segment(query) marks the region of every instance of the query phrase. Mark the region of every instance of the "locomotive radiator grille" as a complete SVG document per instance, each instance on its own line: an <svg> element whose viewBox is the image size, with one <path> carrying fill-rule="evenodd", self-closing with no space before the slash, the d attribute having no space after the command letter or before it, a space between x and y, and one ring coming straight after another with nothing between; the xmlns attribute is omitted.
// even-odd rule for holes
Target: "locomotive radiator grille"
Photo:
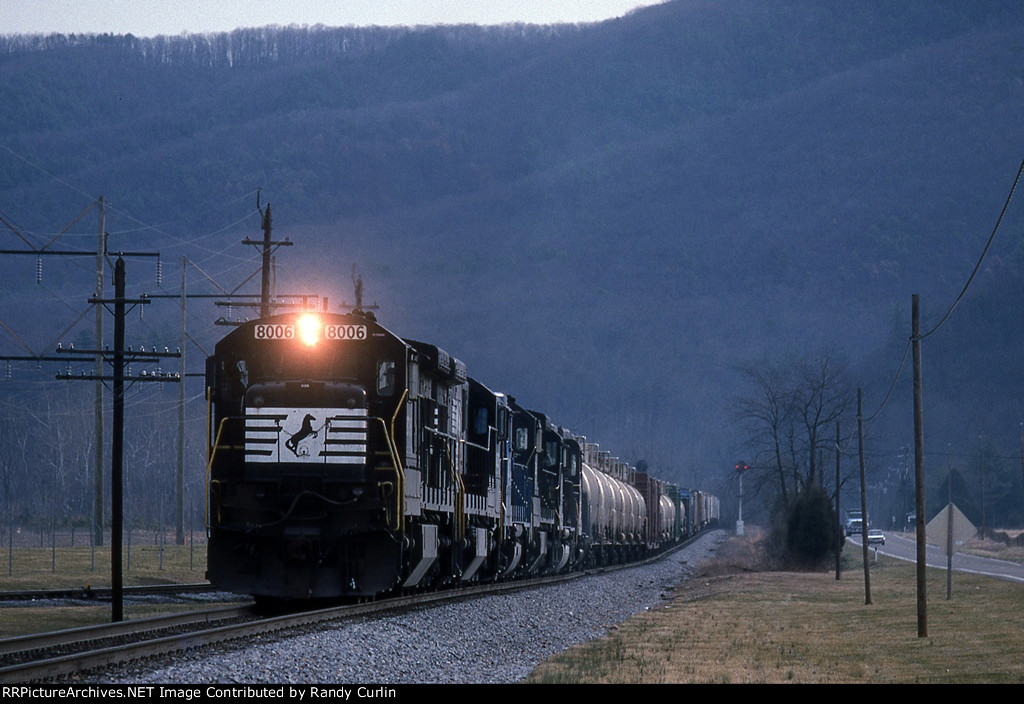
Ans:
<svg viewBox="0 0 1024 704"><path fill-rule="evenodd" d="M245 461L259 463L304 463L361 465L366 463L368 422L366 408L281 408L261 407L247 409L245 419Z"/></svg>

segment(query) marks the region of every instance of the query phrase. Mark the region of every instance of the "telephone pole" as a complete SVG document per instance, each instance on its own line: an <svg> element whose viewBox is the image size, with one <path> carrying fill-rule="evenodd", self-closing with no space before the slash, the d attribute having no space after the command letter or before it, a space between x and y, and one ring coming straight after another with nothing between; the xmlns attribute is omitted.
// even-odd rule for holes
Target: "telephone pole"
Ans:
<svg viewBox="0 0 1024 704"><path fill-rule="evenodd" d="M93 507L93 545L98 546L104 545L104 489L103 474L105 441L103 403L104 385L102 381L104 360L102 354L96 353L94 363L94 368L97 379L94 385L94 465L95 469ZM97 299L102 299L104 291L104 257L106 248L105 217L105 199L101 195L98 200L99 215L96 254L96 286L94 294ZM98 351L103 347L103 311L101 306L95 307L94 343Z"/></svg>
<svg viewBox="0 0 1024 704"><path fill-rule="evenodd" d="M857 413L859 468L860 485L861 525L862 534L861 539L865 589L865 605L872 604L871 596L869 560L867 533L868 527L868 514L866 502L866 479L863 438L862 389L858 386L857 395Z"/></svg>
<svg viewBox="0 0 1024 704"><path fill-rule="evenodd" d="M272 227L271 205L268 203L265 209L261 209L262 220L263 240L244 239L243 244L258 246L262 251L260 318L270 317L271 309L270 293L271 289L271 255L278 248L282 246L292 246L292 242L287 239L280 241L273 241L271 237Z"/></svg>
<svg viewBox="0 0 1024 704"><path fill-rule="evenodd" d="M915 461L916 547L917 605L918 637L923 638L927 636L926 552L925 533L925 491L923 421L923 406L919 294L912 294L912 334L914 433Z"/></svg>
<svg viewBox="0 0 1024 704"><path fill-rule="evenodd" d="M836 525L835 554L835 579L838 581L841 577L841 548L844 540L843 533L843 528L841 516L840 495L841 481L840 464L841 460L840 455L840 424L838 419L835 424L836 428L835 450L836 454L835 481L835 492L834 505Z"/></svg>
<svg viewBox="0 0 1024 704"><path fill-rule="evenodd" d="M102 308L108 304L113 304L114 326L114 350L89 350L79 351L58 347L57 354L66 359L76 356L98 356L112 365L111 375L87 375L58 374L56 379L71 380L93 380L99 382L110 381L113 397L112 410L111 463L111 517L112 527L111 548L112 622L124 621L123 602L123 482L124 438L124 399L126 382L181 382L179 375L143 374L136 376L125 376L126 362L155 362L162 358L179 356L179 352L163 352L125 349L125 329L126 307L151 303L148 298L129 300L125 298L125 261L120 255L114 264L114 299L91 298L90 302Z"/></svg>

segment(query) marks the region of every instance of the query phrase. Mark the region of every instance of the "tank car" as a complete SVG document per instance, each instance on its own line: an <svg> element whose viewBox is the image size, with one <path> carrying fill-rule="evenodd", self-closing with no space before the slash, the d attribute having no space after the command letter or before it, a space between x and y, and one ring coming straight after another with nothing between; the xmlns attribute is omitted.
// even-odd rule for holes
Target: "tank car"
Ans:
<svg viewBox="0 0 1024 704"><path fill-rule="evenodd" d="M602 565L619 563L640 558L643 553L643 535L646 530L646 508L643 498L630 481L632 468L615 458L595 444L584 443L584 454L582 494L581 503L586 535L584 540L587 564Z"/></svg>

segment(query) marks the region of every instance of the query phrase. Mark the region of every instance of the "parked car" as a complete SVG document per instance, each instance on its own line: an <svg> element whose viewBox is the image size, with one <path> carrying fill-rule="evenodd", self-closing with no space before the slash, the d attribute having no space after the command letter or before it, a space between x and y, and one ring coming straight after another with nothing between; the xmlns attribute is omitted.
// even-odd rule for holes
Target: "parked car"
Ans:
<svg viewBox="0 0 1024 704"><path fill-rule="evenodd" d="M869 545L877 543L884 545L885 543L885 537L883 531L879 529L869 529L867 538Z"/></svg>

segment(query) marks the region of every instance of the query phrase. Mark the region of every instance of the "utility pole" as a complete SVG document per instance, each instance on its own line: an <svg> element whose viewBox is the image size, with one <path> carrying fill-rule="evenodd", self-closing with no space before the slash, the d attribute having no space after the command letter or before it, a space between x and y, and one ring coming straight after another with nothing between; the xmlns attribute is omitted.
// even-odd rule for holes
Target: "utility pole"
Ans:
<svg viewBox="0 0 1024 704"><path fill-rule="evenodd" d="M261 318L265 318L269 316L270 310L270 278L272 216L269 202L263 215L262 226L264 238L263 240L262 261L261 290Z"/></svg>
<svg viewBox="0 0 1024 704"><path fill-rule="evenodd" d="M101 379L103 375L103 355L97 352L94 359L96 380L94 386L94 464L95 470L93 508L93 546L100 546L104 545L104 480L103 473L105 440L103 402L104 385ZM104 256L106 248L105 221L105 199L101 195L98 200L99 211L96 256L96 286L94 294L97 299L102 299L104 291ZM96 305L95 312L94 341L97 351L103 348L103 308Z"/></svg>
<svg viewBox="0 0 1024 704"><path fill-rule="evenodd" d="M982 438L979 435L979 466L980 488L981 521L980 538L985 541L986 533L985 495L985 493Z"/></svg>
<svg viewBox="0 0 1024 704"><path fill-rule="evenodd" d="M836 458L835 481L835 500L834 500L836 523L835 558L835 579L839 582L841 575L841 562L840 558L842 545L844 540L843 536L842 521L840 515L840 427L838 419L836 422L836 433L835 446Z"/></svg>
<svg viewBox="0 0 1024 704"><path fill-rule="evenodd" d="M260 209L262 220L263 240L244 239L243 244L258 246L262 251L261 285L260 318L270 317L271 309L270 293L271 289L271 254L280 246L290 246L294 244L287 239L280 241L273 241L271 237L272 227L271 205L268 203L265 209Z"/></svg>
<svg viewBox="0 0 1024 704"><path fill-rule="evenodd" d="M916 549L917 605L918 638L927 637L926 553L925 532L925 492L923 424L923 406L919 294L912 294L912 333L914 434L915 457Z"/></svg>
<svg viewBox="0 0 1024 704"><path fill-rule="evenodd" d="M951 492L952 476L952 472L947 470L947 522L946 531L947 535L946 546L947 563L946 578L946 599L951 601L952 575L952 565L954 541L953 539L954 525L954 512Z"/></svg>
<svg viewBox="0 0 1024 704"><path fill-rule="evenodd" d="M58 374L56 379L111 381L113 397L111 451L111 519L112 525L111 554L112 622L124 621L123 602L123 471L124 437L124 402L125 382L181 382L180 377L169 373L165 375L143 373L139 376L125 377L125 362L156 362L160 358L180 356L178 352L162 352L125 349L126 304L139 305L150 303L148 297L129 301L125 296L125 265L123 257L119 256L115 264L114 279L114 298L108 300L91 298L89 303L104 305L113 303L114 327L114 350L91 350L79 351L58 347L58 358L66 359L75 355L92 357L98 354L113 365L111 375L101 375L97 380L94 374L84 375Z"/></svg>
<svg viewBox="0 0 1024 704"><path fill-rule="evenodd" d="M112 382L113 401L111 450L112 460L111 470L112 476L111 496L112 520L111 562L112 566L112 622L123 622L123 573L122 569L123 511L123 444L124 398L125 272L124 259L119 257L115 264L114 333L113 371Z"/></svg>
<svg viewBox="0 0 1024 704"><path fill-rule="evenodd" d="M862 557L864 573L865 591L865 605L871 605L870 574L869 566L867 533L868 517L866 502L866 492L865 467L863 441L862 389L858 386L857 399L857 421L858 429L860 492L862 541Z"/></svg>
<svg viewBox="0 0 1024 704"><path fill-rule="evenodd" d="M368 306L363 306L363 281L362 276L358 274L356 265L353 264L351 277L354 289L355 301L354 305L350 305L342 301L341 308L346 308L350 311L363 311L378 310L379 306L375 303Z"/></svg>
<svg viewBox="0 0 1024 704"><path fill-rule="evenodd" d="M176 545L184 545L184 507L185 423L185 409L186 347L185 343L186 329L186 266L187 258L182 256L182 268L180 314L180 337L179 376L181 380L178 386L178 417L176 496Z"/></svg>

